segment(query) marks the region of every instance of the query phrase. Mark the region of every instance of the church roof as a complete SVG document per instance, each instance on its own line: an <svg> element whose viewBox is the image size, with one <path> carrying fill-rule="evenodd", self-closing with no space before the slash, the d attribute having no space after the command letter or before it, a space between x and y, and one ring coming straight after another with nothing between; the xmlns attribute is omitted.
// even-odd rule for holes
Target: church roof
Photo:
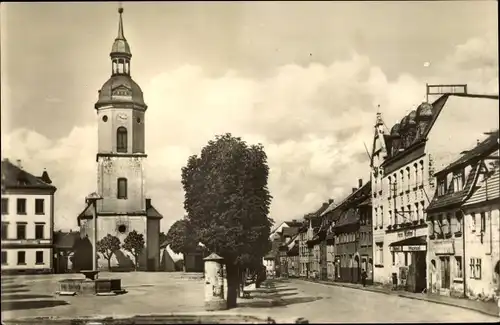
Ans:
<svg viewBox="0 0 500 325"><path fill-rule="evenodd" d="M56 187L44 181L46 180L51 182L46 171L44 173L41 177L37 177L12 163L8 159L4 159L1 163L2 183L2 189L32 189L49 190L54 192L56 191ZM45 175L47 177L42 177Z"/></svg>
<svg viewBox="0 0 500 325"><path fill-rule="evenodd" d="M111 52L111 55L121 55L119 54L125 55L130 57L132 56L131 52L130 47L124 35L123 28L123 23L122 18L123 8L120 7L118 11L119 13L119 19L118 34L113 44Z"/></svg>
<svg viewBox="0 0 500 325"><path fill-rule="evenodd" d="M140 87L128 74L117 74L110 77L103 85L99 91L98 100L95 106L97 108L103 105L107 105L113 103L128 103L135 104L146 109L147 107L144 101L142 89Z"/></svg>

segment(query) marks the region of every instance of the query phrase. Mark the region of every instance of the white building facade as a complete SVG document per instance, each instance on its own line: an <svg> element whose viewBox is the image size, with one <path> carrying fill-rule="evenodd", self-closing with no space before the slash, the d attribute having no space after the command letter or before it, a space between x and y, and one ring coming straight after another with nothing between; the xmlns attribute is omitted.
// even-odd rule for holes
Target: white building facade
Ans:
<svg viewBox="0 0 500 325"><path fill-rule="evenodd" d="M46 171L39 177L33 175L24 170L20 165L15 165L5 159L2 163L2 197L1 201L2 217L2 226L1 231L2 241L1 248L2 274L18 274L53 273L53 242L54 220L54 195L56 191Z"/></svg>
<svg viewBox="0 0 500 325"><path fill-rule="evenodd" d="M487 130L496 129L498 121L498 98L465 95L457 96L445 94L431 104L426 102L408 114L387 133L380 127L383 139L384 150L378 148L379 155L373 154L373 167L379 166L379 169L372 168L373 227L374 267L374 282L397 286L408 291L421 292L427 288L428 259L427 254L428 231L427 216L425 211L433 197L435 190L434 172L450 163L460 152L463 148L476 141ZM473 114L471 108L481 107L482 114ZM474 129L468 124L472 120L477 120L473 125L480 125ZM376 136L374 146L381 139Z"/></svg>

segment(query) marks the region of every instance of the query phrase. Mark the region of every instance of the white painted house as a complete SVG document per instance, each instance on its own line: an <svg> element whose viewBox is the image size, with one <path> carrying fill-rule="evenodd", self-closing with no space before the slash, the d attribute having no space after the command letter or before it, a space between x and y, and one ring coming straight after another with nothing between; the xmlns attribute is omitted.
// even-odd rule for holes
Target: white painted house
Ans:
<svg viewBox="0 0 500 325"><path fill-rule="evenodd" d="M56 190L45 170L39 178L23 169L19 160L16 165L6 159L1 162L2 180L2 187L1 210L2 214L1 243L1 264L2 274L35 273L53 273L53 240L54 218L54 194Z"/></svg>

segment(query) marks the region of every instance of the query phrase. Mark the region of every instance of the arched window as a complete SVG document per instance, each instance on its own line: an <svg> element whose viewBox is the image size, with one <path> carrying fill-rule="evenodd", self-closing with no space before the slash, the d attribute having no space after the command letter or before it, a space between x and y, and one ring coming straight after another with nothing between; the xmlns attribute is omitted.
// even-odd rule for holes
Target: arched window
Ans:
<svg viewBox="0 0 500 325"><path fill-rule="evenodd" d="M127 152L127 129L124 127L122 126L117 129L117 151L119 152L123 152L123 153Z"/></svg>
<svg viewBox="0 0 500 325"><path fill-rule="evenodd" d="M117 198L120 199L127 199L127 179L125 178L118 178L117 185Z"/></svg>

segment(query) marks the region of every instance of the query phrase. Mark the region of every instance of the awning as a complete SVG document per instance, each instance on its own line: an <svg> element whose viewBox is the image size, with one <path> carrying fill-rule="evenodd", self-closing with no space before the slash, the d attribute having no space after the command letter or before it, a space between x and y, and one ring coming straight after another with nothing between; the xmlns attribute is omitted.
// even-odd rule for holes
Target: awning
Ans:
<svg viewBox="0 0 500 325"><path fill-rule="evenodd" d="M427 243L426 236L419 236L417 237L412 237L406 238L402 240L394 242L389 245L390 250L393 251L401 251L405 252L418 251L426 251L427 249Z"/></svg>

